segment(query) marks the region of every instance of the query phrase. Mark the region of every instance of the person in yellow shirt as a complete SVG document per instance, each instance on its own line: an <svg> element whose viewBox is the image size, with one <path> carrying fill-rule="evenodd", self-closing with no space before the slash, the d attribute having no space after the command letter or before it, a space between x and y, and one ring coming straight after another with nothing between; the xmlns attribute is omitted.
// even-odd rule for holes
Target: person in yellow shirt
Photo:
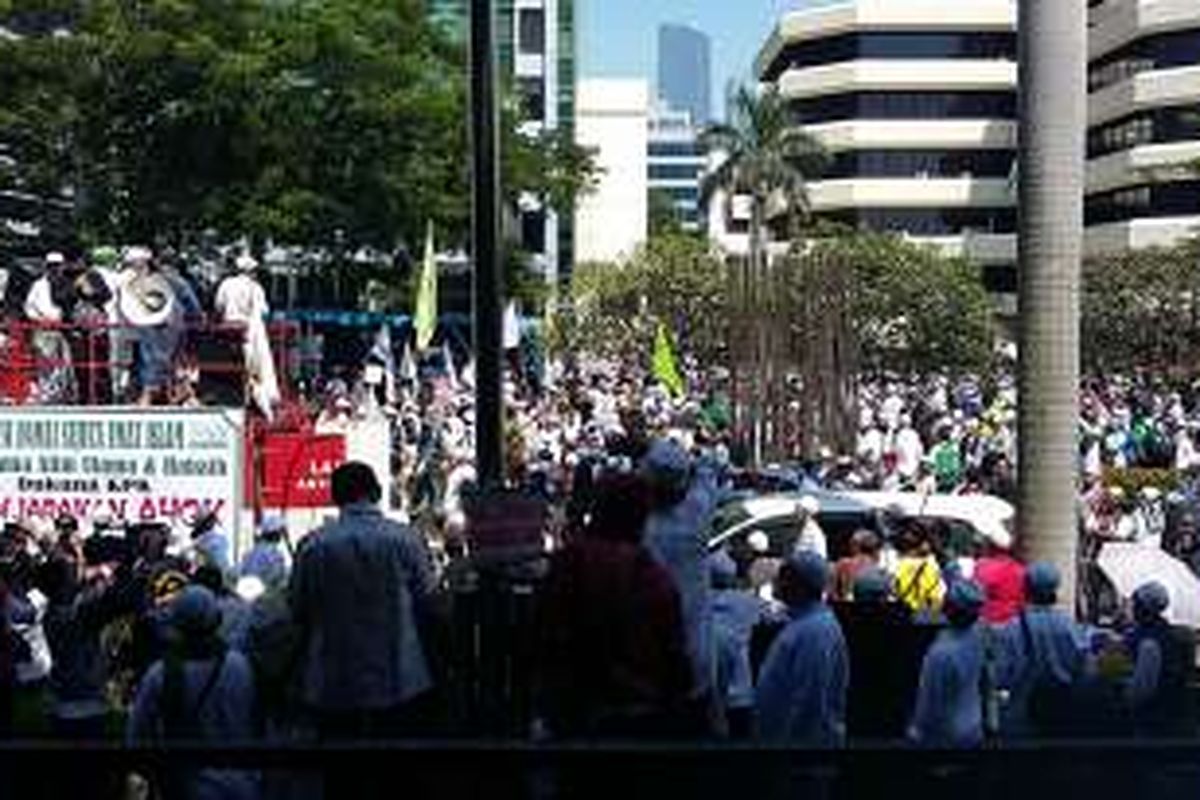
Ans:
<svg viewBox="0 0 1200 800"><path fill-rule="evenodd" d="M917 619L928 619L937 616L941 611L946 591L939 564L934 554L928 533L916 524L910 524L901 535L899 545L900 555L895 568L894 590L897 599L909 607Z"/></svg>

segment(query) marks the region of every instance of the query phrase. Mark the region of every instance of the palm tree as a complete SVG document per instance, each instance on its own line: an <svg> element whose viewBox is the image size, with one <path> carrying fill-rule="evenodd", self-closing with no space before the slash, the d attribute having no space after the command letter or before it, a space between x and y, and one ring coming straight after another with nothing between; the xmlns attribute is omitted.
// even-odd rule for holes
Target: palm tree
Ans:
<svg viewBox="0 0 1200 800"><path fill-rule="evenodd" d="M1063 573L1062 603L1075 605L1078 568L1077 499L1077 400L1079 369L1079 303L1083 224L1084 138L1086 127L1086 0L1021 0L1019 11L1020 110L1019 151L1019 289L1020 311L1019 527L1024 553L1030 558L1055 562Z"/></svg>
<svg viewBox="0 0 1200 800"><path fill-rule="evenodd" d="M735 94L731 121L710 127L701 138L708 150L725 155L717 168L706 179L701 193L708 198L721 191L730 203L734 197L747 197L750 203L749 260L742 263L733 287L735 316L730 346L735 388L735 418L742 424L744 416L739 374L750 376L749 404L752 464L761 465L771 432L767 416L783 376L779 363L782 320L773 284L767 249L772 211L781 210L793 235L797 229L796 221L807 219L810 209L807 187L809 177L820 174L826 160L821 145L793 122L787 103L774 88L761 91L743 85Z"/></svg>

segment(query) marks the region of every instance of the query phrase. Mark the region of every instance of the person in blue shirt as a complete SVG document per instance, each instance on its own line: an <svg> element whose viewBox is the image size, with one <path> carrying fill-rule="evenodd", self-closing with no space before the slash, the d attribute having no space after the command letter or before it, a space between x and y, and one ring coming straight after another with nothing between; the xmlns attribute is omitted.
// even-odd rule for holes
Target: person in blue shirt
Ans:
<svg viewBox="0 0 1200 800"><path fill-rule="evenodd" d="M1130 707L1135 735L1141 737L1179 737L1195 735L1195 720L1190 712L1189 681L1194 667L1192 654L1164 616L1170 605L1170 595L1164 586L1155 581L1139 587L1132 597L1135 625L1128 638L1128 648L1134 661L1134 670L1126 688L1126 699Z"/></svg>
<svg viewBox="0 0 1200 800"><path fill-rule="evenodd" d="M772 614L766 603L749 590L738 586L737 564L723 549L709 557L709 567L713 590L711 606L717 665L716 687L719 700L723 706L725 731L730 738L737 740L749 739L751 733L754 703L754 686L750 652L751 641L755 627Z"/></svg>
<svg viewBox="0 0 1200 800"><path fill-rule="evenodd" d="M232 546L230 538L221 527L218 515L215 510L207 510L198 516L192 531L193 547L198 565L209 564L219 569L222 575L227 576L231 573L233 565Z"/></svg>
<svg viewBox="0 0 1200 800"><path fill-rule="evenodd" d="M262 581L263 586L268 589L280 587L286 585L290 567L286 546L287 530L286 521L277 513L264 517L254 545L243 559L239 567L239 578L255 577Z"/></svg>
<svg viewBox="0 0 1200 800"><path fill-rule="evenodd" d="M914 714L909 729L909 738L924 746L944 748L968 748L981 746L984 740L983 685L987 666L983 639L977 624L985 599L983 590L972 581L958 581L949 588L944 604L944 611L949 627L941 632L924 658Z"/></svg>
<svg viewBox="0 0 1200 800"><path fill-rule="evenodd" d="M1087 642L1083 631L1067 614L1055 608L1061 579L1059 571L1050 563L1038 562L1028 567L1025 580L1028 605L1018 616L997 630L997 684L1009 692L1009 701L1004 710L1002 724L1005 734L1020 736L1032 735L1041 737L1068 734L1076 721L1072 705L1074 692L1085 677Z"/></svg>
<svg viewBox="0 0 1200 800"><path fill-rule="evenodd" d="M783 563L778 580L778 594L788 608L790 621L772 644L765 659L755 697L756 732L759 739L768 742L785 742L815 747L831 747L843 744L846 733L846 708L849 679L849 660L846 643L837 620L823 599L831 577L827 560L810 551L798 551Z"/></svg>
<svg viewBox="0 0 1200 800"><path fill-rule="evenodd" d="M305 646L299 663L303 702L315 715L321 740L357 740L367 736L408 736L428 726L434 679L423 635L433 617L432 596L436 582L426 542L411 529L386 519L379 507L383 491L371 467L359 462L350 462L337 468L331 478L333 498L340 508L339 517L310 535L300 547L289 587L290 605L296 622L304 632Z"/></svg>
<svg viewBox="0 0 1200 800"><path fill-rule="evenodd" d="M679 594L688 651L694 673L693 695L699 715L705 720L700 727L710 727L715 717L714 685L716 670L716 653L713 645L706 535L720 497L719 485L715 465L704 459L694 466L691 457L674 441L663 439L652 444L642 464L642 473L650 488L653 509L644 528L643 543L654 559L668 571Z"/></svg>
<svg viewBox="0 0 1200 800"><path fill-rule="evenodd" d="M205 588L193 585L184 589L170 606L169 618L174 638L168 657L155 663L140 682L127 724L126 737L130 745L160 745L170 741L210 743L227 746L250 742L257 736L255 683L250 663L240 653L228 650L218 635L222 617L216 598ZM252 771L175 768L155 776L164 796L195 800L256 800L259 796L259 776Z"/></svg>

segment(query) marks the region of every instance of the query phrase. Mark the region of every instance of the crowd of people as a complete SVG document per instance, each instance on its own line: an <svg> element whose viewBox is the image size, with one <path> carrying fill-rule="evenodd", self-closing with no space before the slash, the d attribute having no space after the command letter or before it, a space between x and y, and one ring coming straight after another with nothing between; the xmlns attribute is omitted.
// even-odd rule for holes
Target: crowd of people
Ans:
<svg viewBox="0 0 1200 800"><path fill-rule="evenodd" d="M264 290L255 277L260 263L247 251L232 252L217 276L199 273L169 250L157 253L144 246L123 248L100 247L88 252L76 246L47 254L36 276L12 267L1 272L5 325L0 344L5 369L0 372L0 401L13 405L108 405L114 402L144 405L197 406L199 378L198 345L219 340L225 333L231 344L229 362L221 365L236 384L245 381L251 403L270 418L281 397L265 321L269 308Z"/></svg>
<svg viewBox="0 0 1200 800"><path fill-rule="evenodd" d="M811 492L849 489L992 495L1015 501L1017 391L1004 359L987 378L864 378L856 448L750 472L743 466L724 376L688 362L685 397L674 396L639 365L587 358L534 360L517 348L504 386L510 486L548 511L538 554L530 737L736 739L829 747L849 741L891 739L931 746L975 747L990 737L1093 735L1178 736L1196 733L1189 701L1195 645L1168 621L1171 593L1152 581L1140 587L1106 630L1082 625L1058 610L1060 575L1048 564L1025 565L995 542L965 575L917 520L896 520L894 541L865 530L854 534L847 557L831 559ZM282 517L265 516L252 549L235 562L229 539L206 518L183 540L167 527L59 519L53 531L13 522L0 535L0 724L9 735L159 742L337 741L439 734L455 727L446 694L460 675L448 665L448 607L473 580L475 487L473 367L456 368L453 348L398 360L383 337L360 364L345 366L311 390L322 400L301 412L319 433L345 431L364 418L389 420L393 439L390 482L360 463L344 464L331 478L338 518L313 531L288 531ZM172 320L210 307L163 259L136 247L125 252L52 255L22 304L35 352L58 355L15 402L63 402L84 386L103 389L71 399L175 402L166 389L187 373L187 345ZM1083 542L1123 541L1159 548L1199 569L1200 393L1138 377L1111 377L1082 386L1079 450ZM804 518L788 551L741 560L708 544L714 514L726 497L745 489L796 491ZM241 328L252 402L267 414L279 410L273 363L262 327L266 304L251 255L241 254L213 294L212 312ZM286 779L248 771L174 769L145 778L195 797L286 797L293 788ZM1143 490L1117 489L1110 478L1129 467L1154 477ZM121 776L71 774L58 780L114 791ZM355 776L333 773L332 797L355 796ZM133 308L143 301L172 309L147 321ZM90 316L104 323L73 332L57 324ZM93 359L104 347L131 357ZM117 256L124 276L102 271Z"/></svg>
<svg viewBox="0 0 1200 800"><path fill-rule="evenodd" d="M738 564L726 551L705 546L708 520L721 498L724 468L708 457L696 461L674 441L659 438L630 469L604 468L575 499L578 514L544 556L544 576L536 582L535 657L527 679L533 699L528 735L566 739L752 740L834 748L849 741L903 740L930 747L976 747L990 737L1101 735L1194 736L1197 719L1189 711L1195 644L1165 620L1171 596L1153 581L1137 590L1121 630L1085 628L1057 609L1059 574L1049 564L1024 565L997 547L979 561L970 580L932 558L927 534L915 520L904 526L898 559L888 560L865 531L852 555L832 564L802 537L773 563ZM422 532L387 518L380 505L385 490L369 467L352 461L335 471L331 489L341 514L292 545L281 518L265 519L253 548L234 564L227 541L205 524L182 547L159 525L82 537L77 521L63 517L49 537L11 525L3 536L4 648L0 719L9 735L97 741L122 729L128 743L347 742L459 733L445 703L454 674L446 648L457 564L440 564ZM294 787L279 775L179 767L144 777L193 797L287 797ZM85 781L92 796L110 796L121 776L71 773L53 780ZM332 796L358 796L354 776L333 772L323 777ZM755 591L751 572L769 570L772 592ZM928 581L937 586L930 599L911 589Z"/></svg>

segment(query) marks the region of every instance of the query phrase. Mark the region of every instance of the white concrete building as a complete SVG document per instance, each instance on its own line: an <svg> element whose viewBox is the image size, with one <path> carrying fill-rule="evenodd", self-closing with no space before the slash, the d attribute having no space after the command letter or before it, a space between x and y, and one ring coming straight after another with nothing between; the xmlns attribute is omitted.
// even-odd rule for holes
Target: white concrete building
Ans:
<svg viewBox="0 0 1200 800"><path fill-rule="evenodd" d="M582 79L577 86L576 140L580 145L596 149L598 166L601 172L596 190L580 199L576 209L576 261L616 261L631 254L646 239L648 223L648 154L650 93L648 82L643 79L604 79Z"/></svg>
<svg viewBox="0 0 1200 800"><path fill-rule="evenodd" d="M1095 254L1168 244L1200 232L1200 174L1188 165L1200 164L1200 0L1094 0L1090 3L1088 175L1087 191L1088 253Z"/></svg>
<svg viewBox="0 0 1200 800"><path fill-rule="evenodd" d="M797 123L825 144L832 156L831 168L810 186L813 205L818 215L872 228L897 231L967 256L983 266L987 286L1010 300L1015 289L1015 187L1012 182L1016 140L1016 0L903 0L847 0L841 4L785 13L760 54L756 74L791 101ZM1089 107L1086 252L1093 255L1173 243L1200 231L1200 68L1200 0L1089 0Z"/></svg>
<svg viewBox="0 0 1200 800"><path fill-rule="evenodd" d="M995 293L1015 293L1015 194L1011 180L1016 141L1016 9L1014 0L979 0L951 3L940 0L860 0L785 14L760 55L756 70L762 82L774 85L790 103L797 122L826 146L832 159L826 173L810 184L810 200L817 215L868 228L898 232L966 255L985 266L985 281Z"/></svg>

